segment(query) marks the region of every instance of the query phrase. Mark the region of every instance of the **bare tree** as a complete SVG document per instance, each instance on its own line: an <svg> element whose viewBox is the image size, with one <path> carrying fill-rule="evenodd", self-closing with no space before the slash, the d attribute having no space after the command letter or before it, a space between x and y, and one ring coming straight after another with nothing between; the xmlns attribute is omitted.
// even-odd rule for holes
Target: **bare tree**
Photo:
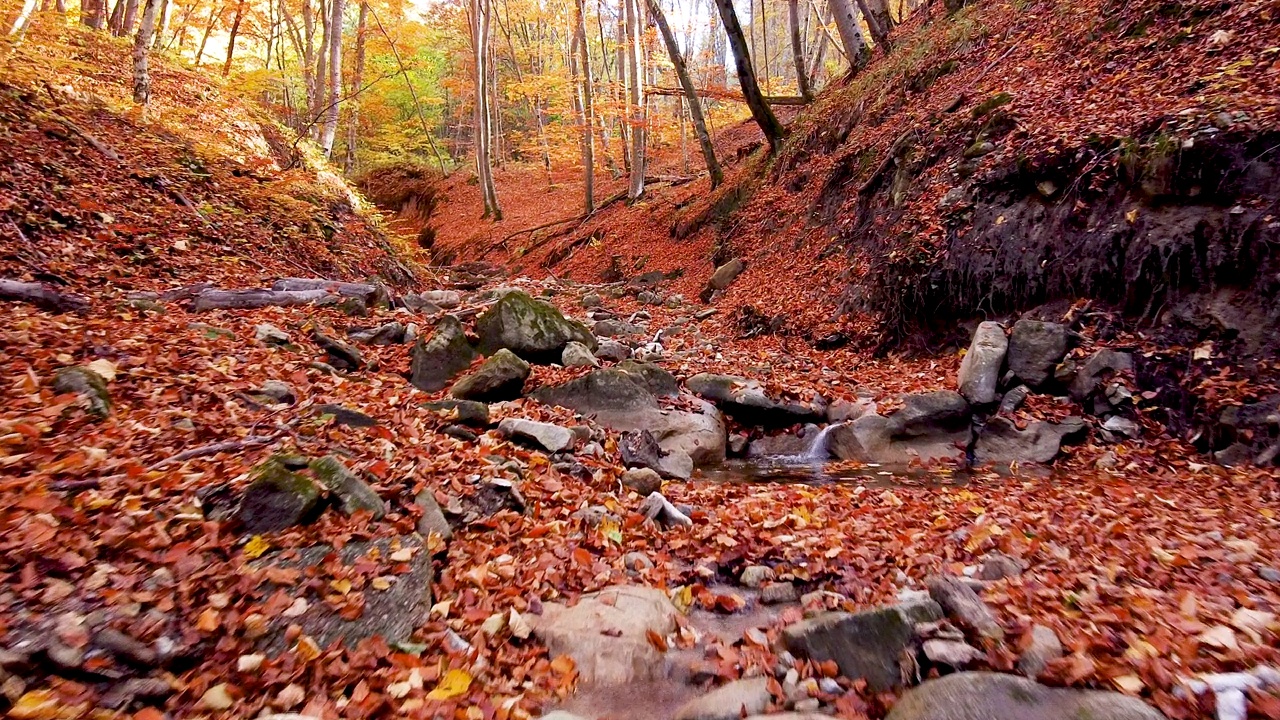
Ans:
<svg viewBox="0 0 1280 720"><path fill-rule="evenodd" d="M331 157L338 123L341 88L341 73L342 69L341 54L342 44L341 40L343 15L345 8L345 0L331 0L331 15L329 23L329 83L325 119L321 130L320 143L326 158Z"/></svg>
<svg viewBox="0 0 1280 720"><path fill-rule="evenodd" d="M594 197L594 144L593 133L594 115L590 55L585 26L585 0L576 0L575 10L573 44L576 48L576 58L573 48L570 52L570 67L574 77L575 91L575 105L581 121L581 152L584 169L584 212L590 214L595 210Z"/></svg>
<svg viewBox="0 0 1280 720"><path fill-rule="evenodd" d="M9 35L21 35L25 30L29 22L31 15L35 12L36 6L36 0L25 0L22 8L9 31Z"/></svg>
<svg viewBox="0 0 1280 720"><path fill-rule="evenodd" d="M844 49L844 53L852 69L855 73L864 67L869 57L870 51L859 26L858 17L853 0L828 0L828 8L834 20Z"/></svg>
<svg viewBox="0 0 1280 720"><path fill-rule="evenodd" d="M639 0L623 0L625 7L625 18L627 41L627 60L629 103L631 112L630 122L631 140L631 164L627 200L634 202L642 196L644 191L644 175L646 167L646 128L647 116L643 89L644 77L644 65Z"/></svg>
<svg viewBox="0 0 1280 720"><path fill-rule="evenodd" d="M477 171L480 180L484 210L483 217L491 217L496 221L502 220L502 213L498 202L492 170L492 161L490 153L491 122L489 66L492 12L492 0L472 0L471 15L475 72L475 100L474 104L475 122L475 144Z"/></svg>
<svg viewBox="0 0 1280 720"><path fill-rule="evenodd" d="M690 114L710 178L712 189L723 183L723 172L716 158L699 99L676 39L657 0L648 0L648 6L651 17L657 26L666 46L680 83L684 91Z"/></svg>
<svg viewBox="0 0 1280 720"><path fill-rule="evenodd" d="M889 52L892 48L889 34L893 25L884 0L857 0L858 6L861 10L866 20L873 39L877 46L885 53Z"/></svg>
<svg viewBox="0 0 1280 720"><path fill-rule="evenodd" d="M771 152L778 152L786 132L764 99L757 82L746 40L733 5L733 0L716 0L735 61L740 85L747 104L755 121L759 126L770 146Z"/></svg>
<svg viewBox="0 0 1280 720"><path fill-rule="evenodd" d="M146 0L140 26L135 37L133 52L133 96L134 102L144 106L148 103L151 91L148 63L148 55L152 40L156 22L156 18L161 0Z"/></svg>
<svg viewBox="0 0 1280 720"><path fill-rule="evenodd" d="M807 69L801 35L798 5L798 0L788 0L788 7L792 54L797 78L798 88L802 96L807 100L813 100L813 91Z"/></svg>
<svg viewBox="0 0 1280 720"><path fill-rule="evenodd" d="M229 75L230 70L233 59L236 41L243 18L246 0L240 0L237 4L233 22L229 33L228 48L222 72L224 77Z"/></svg>
<svg viewBox="0 0 1280 720"><path fill-rule="evenodd" d="M344 168L345 173L350 174L356 169L356 150L359 128L359 94L362 88L366 49L366 38L368 7L368 0L361 0L359 12L353 74L349 96L349 111L348 130Z"/></svg>
<svg viewBox="0 0 1280 720"><path fill-rule="evenodd" d="M107 21L107 15L106 0L81 0L81 23L96 30L103 30Z"/></svg>
<svg viewBox="0 0 1280 720"><path fill-rule="evenodd" d="M199 68L210 35L224 8L220 5L211 6L210 13L203 35L194 60L194 64Z"/></svg>

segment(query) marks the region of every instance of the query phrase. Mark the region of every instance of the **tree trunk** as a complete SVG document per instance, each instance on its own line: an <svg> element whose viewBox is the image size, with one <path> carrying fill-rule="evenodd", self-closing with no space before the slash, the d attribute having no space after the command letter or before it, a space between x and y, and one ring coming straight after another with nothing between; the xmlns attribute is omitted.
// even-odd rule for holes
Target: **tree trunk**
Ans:
<svg viewBox="0 0 1280 720"><path fill-rule="evenodd" d="M148 66L148 54L153 38L157 14L161 0L146 0L142 15L141 23L136 35L133 50L133 96L134 102L144 106L148 103L151 90L151 85Z"/></svg>
<svg viewBox="0 0 1280 720"><path fill-rule="evenodd" d="M853 0L828 0L828 8L836 24L846 57L852 70L855 74L865 66L869 57L870 51L859 26L858 19Z"/></svg>
<svg viewBox="0 0 1280 720"><path fill-rule="evenodd" d="M830 38L830 34L827 28L828 18L823 17L811 0L810 6L818 20L822 31L819 36L818 46L809 67L808 76L813 87L818 86L820 73L822 69L826 51Z"/></svg>
<svg viewBox="0 0 1280 720"><path fill-rule="evenodd" d="M723 182L723 172L716 158L713 145L706 125L698 95L688 71L686 63L680 51L677 41L657 0L648 0L649 11L661 34L681 85L684 90L692 122L697 135L713 189Z"/></svg>
<svg viewBox="0 0 1280 720"><path fill-rule="evenodd" d="M24 32L31 16L35 12L36 4L36 0L25 0L22 8L18 16L9 31L9 35L19 35Z"/></svg>
<svg viewBox="0 0 1280 720"><path fill-rule="evenodd" d="M767 104L757 83L744 35L736 15L732 0L716 0L717 4L736 63L739 81L744 96L754 120L760 127L770 146L771 152L776 152L780 149L785 130Z"/></svg>
<svg viewBox="0 0 1280 720"><path fill-rule="evenodd" d="M107 19L106 15L105 0L81 0L81 23L95 30L103 30Z"/></svg>
<svg viewBox="0 0 1280 720"><path fill-rule="evenodd" d="M118 37L123 35L123 22L124 10L127 0L116 0L109 17L107 27L111 34Z"/></svg>
<svg viewBox="0 0 1280 720"><path fill-rule="evenodd" d="M888 12L883 0L856 0L858 5L866 20L873 39L876 44L885 54L892 50L889 34L892 27Z"/></svg>
<svg viewBox="0 0 1280 720"><path fill-rule="evenodd" d="M225 77L229 75L234 53L235 43L243 17L243 13L245 4L245 0L239 0L229 34L228 47L223 69L221 74Z"/></svg>
<svg viewBox="0 0 1280 720"><path fill-rule="evenodd" d="M327 61L329 53L330 28L328 4L324 0L320 0L317 7L320 24L321 42L316 54L316 67L314 76L315 90L311 112L309 132L310 137L318 139L317 122L324 115L324 103L327 96Z"/></svg>
<svg viewBox="0 0 1280 720"><path fill-rule="evenodd" d="M800 30L798 0L788 0L788 8L792 51L799 92L807 100L811 100L814 96L807 70Z"/></svg>
<svg viewBox="0 0 1280 720"><path fill-rule="evenodd" d="M625 4L629 0L620 0L619 10L617 18L615 50L618 75L617 89L616 106L623 108L621 114L615 113L615 122L618 128L622 150L623 168L629 174L631 166L630 132L628 125L631 114L631 96L628 89L628 51Z"/></svg>
<svg viewBox="0 0 1280 720"><path fill-rule="evenodd" d="M593 134L594 116L590 54L586 33L585 16L585 0L576 0L575 9L575 34L574 41L577 45L578 57L576 64L571 56L571 65L581 72L581 82L577 83L578 101L582 124L581 135L581 151L584 170L584 213L589 214L594 211L594 141Z"/></svg>
<svg viewBox="0 0 1280 720"><path fill-rule="evenodd" d="M163 36L168 26L173 4L168 0L162 0L158 11L153 34L152 49L157 51L161 49ZM128 14L126 11L126 21L128 22Z"/></svg>
<svg viewBox="0 0 1280 720"><path fill-rule="evenodd" d="M221 7L216 6L211 7L209 19L202 37L202 39L195 57L194 64L198 67L200 66L202 57L212 30L221 12Z"/></svg>
<svg viewBox="0 0 1280 720"><path fill-rule="evenodd" d="M358 137L359 113L359 93L362 87L366 48L366 26L368 11L368 0L363 0L360 5L356 42L353 75L350 98L348 102L350 109L349 113L346 158L344 166L345 173L349 175L354 172L356 165L356 149Z"/></svg>
<svg viewBox="0 0 1280 720"><path fill-rule="evenodd" d="M315 48L314 43L315 27L310 0L303 0L302 7L303 30L305 34L305 42L303 50L302 68L304 87L306 98L305 107L307 113L314 113L316 105L316 87L314 70L315 64ZM301 130L309 130L309 128L301 128ZM288 0L280 0L284 3Z"/></svg>
<svg viewBox="0 0 1280 720"><path fill-rule="evenodd" d="M627 196L629 201L634 202L642 196L644 191L644 176L646 165L646 135L645 128L646 118L645 97L643 93L644 70L639 0L624 0L625 6L627 37L627 56L629 97L632 114L630 120L632 158Z"/></svg>
<svg viewBox="0 0 1280 720"><path fill-rule="evenodd" d="M325 120L321 134L320 143L326 158L331 158L339 117L339 110L342 74L341 52L342 46L342 28L345 0L331 0L331 17L329 23L329 89L325 114Z"/></svg>
<svg viewBox="0 0 1280 720"><path fill-rule="evenodd" d="M472 0L473 16L472 20L475 75L475 143L477 170L480 181L484 206L484 217L500 221L502 217L492 173L492 164L490 154L491 120L489 100L489 65L490 25L492 17L492 0Z"/></svg>
<svg viewBox="0 0 1280 720"><path fill-rule="evenodd" d="M134 31L134 27L138 18L139 4L139 0L126 0L123 16L120 28L119 36L126 36Z"/></svg>
<svg viewBox="0 0 1280 720"><path fill-rule="evenodd" d="M708 0L711 19L711 29L709 38L711 61L708 85L715 88L727 89L727 60L728 52L726 40L726 34L723 30L723 25L716 7L715 0Z"/></svg>

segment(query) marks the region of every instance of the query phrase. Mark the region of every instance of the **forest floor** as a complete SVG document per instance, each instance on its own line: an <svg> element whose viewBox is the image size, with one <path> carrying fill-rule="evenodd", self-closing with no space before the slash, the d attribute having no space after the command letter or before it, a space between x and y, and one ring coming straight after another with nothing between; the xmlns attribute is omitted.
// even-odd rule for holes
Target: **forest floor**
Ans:
<svg viewBox="0 0 1280 720"><path fill-rule="evenodd" d="M1274 614L1280 600L1280 495L1274 472L1213 466L1145 418L1142 439L1104 443L1096 432L1045 469L871 468L860 482L772 483L667 480L661 494L691 512L688 527L660 527L640 513L645 497L618 482L624 470L616 436L569 412L524 399L492 405L492 420L524 418L591 427L603 452L573 451L555 458L489 430L469 441L424 402L444 397L409 385L410 345L361 345L362 368L332 373L311 338L315 326L340 331L432 317L375 307L367 317L314 306L195 312L183 299L146 296L202 283L244 289L287 275L357 280L413 263L410 236L386 238L337 186L276 147L246 107L227 101L229 117L186 116L183 107L223 107L215 80L160 64L155 115L143 120L123 111L126 48L73 32L70 40L32 38L82 60L71 68L9 61L0 82L0 275L83 295L88 311L59 314L19 302L0 305L0 380L7 389L0 417L0 702L14 718L255 716L528 718L575 700L575 664L553 657L526 625L548 605L618 584L668 590L684 611L674 632L649 642L695 652L676 655L699 685L670 681L671 696L580 690L613 717L653 716L728 679L775 673L780 633L807 610L795 601L769 609L739 580L745 567L764 564L818 604L857 612L889 602L938 573L964 575L995 550L1019 559L1026 570L989 583L981 593L1006 635L984 643L969 668L1012 672L1034 624L1053 629L1065 649L1040 678L1053 685L1122 691L1157 706L1170 718L1212 718L1214 701L1178 692L1188 677L1280 663ZM707 370L759 378L772 393L875 400L886 413L907 393L954 388L959 353L878 358L852 347L823 351L788 333L744 338L737 307L787 293L827 330L834 328L836 258L743 275L708 318L696 298L711 271L712 235L671 243L670 216L707 193L699 180L663 189L638 209L615 205L588 224L607 235L551 278L512 247L491 260L505 271L480 288L460 283L463 309L481 306L492 286L513 284L549 298L568 316L584 320L583 295L617 288L595 283L613 255L624 256L623 276L684 268L662 291L685 296L668 307L606 296L605 305L621 318L648 312L647 330L669 329L659 364L681 381ZM328 510L315 522L272 533L250 534L216 511L253 481L254 469L275 452L342 457L387 504L384 518ZM436 554L430 615L405 642L322 646L298 630L286 630L289 650L262 655L264 625L303 623L322 610L358 619L383 591L405 582L423 553ZM568 172L547 190L538 172L508 167L497 174L509 219L481 225L466 181L458 177L440 214L440 247L486 242L572 214L581 192ZM811 693L824 710L849 718L882 718L898 697L840 677ZM262 568L263 559L322 544L336 548L372 540L388 544L347 568L332 562L309 574ZM112 406L104 418L85 411L83 396L54 390L59 369L87 365L104 378ZM411 539L422 511L414 498L425 489L447 509L454 528L446 548ZM1036 395L1018 417L1024 423L1079 411L1067 401ZM524 389L558 384L583 371L538 365ZM1280 695L1250 690L1251 717L1280 717ZM254 392L271 379L289 384L297 401L272 406ZM493 503L491 480L518 481L520 508ZM828 664L800 661L792 685L834 674ZM261 323L282 328L291 342L279 348L255 339ZM726 156L754 142L748 129L720 137ZM764 270L788 248L761 244L751 264ZM450 288L450 274L422 272L424 288ZM331 404L365 414L374 424L354 427ZM618 522L593 524L581 510L604 507ZM1144 349L1142 337L1121 335L1106 343ZM770 686L772 702L786 705L782 682ZM1086 333L1077 355L1103 347ZM221 145L227 126L245 131ZM662 166L658 178L684 175Z"/></svg>

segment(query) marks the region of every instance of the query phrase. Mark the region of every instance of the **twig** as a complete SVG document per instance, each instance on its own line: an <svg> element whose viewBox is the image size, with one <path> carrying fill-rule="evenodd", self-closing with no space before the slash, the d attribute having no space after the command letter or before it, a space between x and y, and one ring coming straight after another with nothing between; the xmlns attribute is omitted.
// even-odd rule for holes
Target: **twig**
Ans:
<svg viewBox="0 0 1280 720"><path fill-rule="evenodd" d="M896 158L901 149L916 132L914 128L906 131L895 140L890 147L885 157L880 164L872 173L865 183L858 190L858 194L864 194L869 191Z"/></svg>
<svg viewBox="0 0 1280 720"><path fill-rule="evenodd" d="M214 443L190 449L159 461L147 467L147 471L153 471L174 462L181 462L196 458L271 444L288 434L285 430L279 430L274 434L263 436L250 436L237 440Z"/></svg>

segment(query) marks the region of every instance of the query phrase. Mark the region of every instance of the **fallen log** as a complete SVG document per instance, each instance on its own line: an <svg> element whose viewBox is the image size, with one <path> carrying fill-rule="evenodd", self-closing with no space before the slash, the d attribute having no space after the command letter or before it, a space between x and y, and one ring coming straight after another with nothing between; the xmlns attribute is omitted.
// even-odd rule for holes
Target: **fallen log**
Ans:
<svg viewBox="0 0 1280 720"><path fill-rule="evenodd" d="M368 283L356 283L330 280L322 278L302 278L292 277L278 279L273 284L272 289L279 291L295 291L324 290L336 293L345 297L354 297L363 300L370 306L381 304L390 306L392 300L390 291L385 285Z"/></svg>
<svg viewBox="0 0 1280 720"><path fill-rule="evenodd" d="M192 311L199 312L216 309L246 309L277 306L294 306L312 304L337 303L340 298L335 294L323 289L307 290L273 290L257 288L238 290L212 289L203 290L195 295L191 307Z"/></svg>
<svg viewBox="0 0 1280 720"><path fill-rule="evenodd" d="M26 282L8 279L0 279L0 299L28 302L44 309L56 312L82 312L88 309L90 300L77 294L58 291L42 283Z"/></svg>
<svg viewBox="0 0 1280 720"><path fill-rule="evenodd" d="M957 578L949 576L934 576L926 580L926 586L932 599L942 607L947 616L959 625L977 633L982 637L997 640L1003 639L1004 632L992 611L982 600L973 589Z"/></svg>
<svg viewBox="0 0 1280 720"><path fill-rule="evenodd" d="M696 96L707 99L740 102L746 102L745 98L741 93L728 90L705 88L697 91ZM790 106L796 106L807 105L810 101L801 96L764 96L765 103L769 105ZM685 92L682 88L674 87L651 86L645 88L644 92L648 95L678 97L684 96Z"/></svg>

